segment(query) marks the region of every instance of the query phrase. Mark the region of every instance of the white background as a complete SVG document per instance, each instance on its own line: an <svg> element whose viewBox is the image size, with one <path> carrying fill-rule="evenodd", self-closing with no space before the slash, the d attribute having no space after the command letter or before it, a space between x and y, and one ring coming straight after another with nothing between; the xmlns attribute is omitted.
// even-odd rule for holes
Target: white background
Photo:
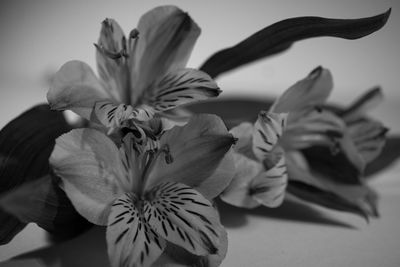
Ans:
<svg viewBox="0 0 400 267"><path fill-rule="evenodd" d="M354 18L370 16L383 12L392 6L392 14L386 26L379 31L362 39L352 41L334 38L316 38L296 43L289 51L284 54L249 65L226 74L218 80L220 86L224 91L223 95L257 95L263 97L277 95L296 81L302 78L316 66L321 65L332 70L336 86L331 101L346 103L368 88L381 84L386 95L387 106L395 107L400 100L399 80L400 60L399 46L400 42L400 2L393 0L374 1L370 0L324 1L319 0L293 1L284 0L276 1L261 0L257 1L182 1L175 0L167 1L69 1L39 0L35 1L1 0L0 5L0 102L1 111L0 126L33 104L45 101L45 97L48 81L53 73L60 68L62 64L71 59L80 59L95 67L94 44L97 40L102 20L107 17L116 19L127 34L135 26L141 14L158 5L165 4L175 4L189 13L203 30L188 65L196 68L216 51L233 45L266 26L289 17L310 15L335 18ZM397 121L389 121L389 126L397 125Z"/></svg>

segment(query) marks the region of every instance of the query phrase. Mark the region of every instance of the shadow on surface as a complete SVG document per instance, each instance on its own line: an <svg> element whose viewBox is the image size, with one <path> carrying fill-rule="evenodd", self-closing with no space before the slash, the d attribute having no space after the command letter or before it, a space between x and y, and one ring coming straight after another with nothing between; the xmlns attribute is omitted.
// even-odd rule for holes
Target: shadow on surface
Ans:
<svg viewBox="0 0 400 267"><path fill-rule="evenodd" d="M44 263L45 266L69 267L73 266L78 267L94 266L99 267L109 267L109 264L106 246L105 235L105 227L93 227L92 229L76 238L72 239L68 241L20 255L13 259L27 259L34 258L39 260Z"/></svg>
<svg viewBox="0 0 400 267"><path fill-rule="evenodd" d="M283 204L279 207L275 208L260 207L253 209L247 209L235 207L227 204L219 200L217 203L221 216L221 221L224 226L228 228L235 228L243 226L247 224L249 215L253 216L264 217L267 219L276 219L307 223L319 224L323 225L341 227L352 229L358 229L354 226L327 216L322 212L308 205L292 200L285 200Z"/></svg>

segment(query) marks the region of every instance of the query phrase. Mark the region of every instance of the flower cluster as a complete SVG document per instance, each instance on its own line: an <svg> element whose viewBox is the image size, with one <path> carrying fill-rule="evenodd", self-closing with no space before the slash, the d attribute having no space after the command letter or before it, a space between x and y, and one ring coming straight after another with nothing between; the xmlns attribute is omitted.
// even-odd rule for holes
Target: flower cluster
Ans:
<svg viewBox="0 0 400 267"><path fill-rule="evenodd" d="M200 30L188 14L173 6L162 6L154 9L142 16L136 29L125 35L115 19L103 20L99 41L95 45L99 78L86 63L79 61L66 62L55 75L47 95L49 105L37 107L22 115L1 131L2 140L9 141L16 130L24 137L31 131L38 136L39 144L31 151L43 153L44 162L22 161L16 165L10 160L3 161L0 169L11 177L17 168L31 171L29 179L9 183L0 198L0 205L12 223L2 225L0 231L1 242L6 243L29 222L35 222L47 230L56 233L67 227L58 221L60 217L74 225L80 225L83 218L93 224L106 226L106 236L109 258L112 266L163 266L167 264L190 266L218 266L226 255L228 244L227 233L220 221L216 199L241 208L253 208L259 206L278 207L289 194L305 201L313 202L329 208L356 213L365 217L378 216L376 194L362 178L366 165L377 157L384 146L386 129L380 122L370 119L365 111L381 97L381 89L375 88L346 108L333 108L325 103L333 87L331 72L323 67L317 67L306 77L293 85L268 107L259 111L256 122L243 122L229 129L221 118L213 114L194 114L186 109L188 104L219 96L221 90L213 79L221 73L256 59L285 50L295 41L316 35L314 30L322 25L327 29L318 35L332 35L329 27L337 27L334 36L351 39L359 38L376 30L384 25L390 12L362 20L325 20L321 18L300 18L270 26L231 48L213 55L199 70L185 67ZM78 127L67 124L59 111L70 110L79 115L85 122ZM7 152L10 159L23 159L24 148L32 143L26 138ZM30 121L45 117L54 120L54 127L39 123L33 128L26 127ZM41 201L32 201L28 209L17 206L35 188L33 196ZM277 36L270 35L289 23L294 30ZM352 27L353 23L365 23L362 34ZM297 27L302 24L305 36L297 35ZM73 234L83 231L85 227L78 227ZM265 35L272 39L265 42ZM39 170L33 165L44 166ZM266 46L254 46L262 42ZM19 131L18 125L24 125Z"/></svg>

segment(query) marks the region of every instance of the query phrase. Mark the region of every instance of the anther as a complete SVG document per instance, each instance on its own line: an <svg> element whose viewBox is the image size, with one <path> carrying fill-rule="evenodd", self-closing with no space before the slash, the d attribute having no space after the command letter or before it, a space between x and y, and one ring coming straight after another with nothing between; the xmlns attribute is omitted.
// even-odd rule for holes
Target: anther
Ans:
<svg viewBox="0 0 400 267"><path fill-rule="evenodd" d="M166 145L163 147L163 151L161 151L165 153L165 161L167 164L171 164L173 162L173 158L170 152L169 147L170 146Z"/></svg>
<svg viewBox="0 0 400 267"><path fill-rule="evenodd" d="M102 46L104 45L99 45L95 43L94 44L94 45L97 49L99 52L112 59L117 60L115 59L120 59L122 57L127 57L126 51L123 49L119 52L113 52L109 51Z"/></svg>
<svg viewBox="0 0 400 267"><path fill-rule="evenodd" d="M136 29L134 29L130 32L129 37L130 39L134 39L138 38L139 34L139 31Z"/></svg>

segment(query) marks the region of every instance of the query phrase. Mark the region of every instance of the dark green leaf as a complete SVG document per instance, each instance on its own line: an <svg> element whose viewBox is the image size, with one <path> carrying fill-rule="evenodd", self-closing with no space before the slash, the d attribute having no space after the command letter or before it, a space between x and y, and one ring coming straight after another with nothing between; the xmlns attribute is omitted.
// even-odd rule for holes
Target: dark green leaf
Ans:
<svg viewBox="0 0 400 267"><path fill-rule="evenodd" d="M384 13L371 17L356 19L335 19L316 17L300 17L287 19L271 25L259 31L232 47L221 50L210 57L200 68L214 78L223 73L259 59L273 55L284 51L291 47L294 42L308 38L325 36L336 37L347 39L357 39L368 35L382 28L388 20L391 11L390 9Z"/></svg>
<svg viewBox="0 0 400 267"><path fill-rule="evenodd" d="M2 245L6 244L12 240L14 236L20 232L26 225L26 223L21 222L19 219L4 211L0 209L0 245Z"/></svg>
<svg viewBox="0 0 400 267"><path fill-rule="evenodd" d="M0 236L0 243L7 243L17 232L23 228L22 225L28 222L35 222L47 230L57 232L56 226L65 223L57 221L62 219L65 220L65 216L60 215L67 213L77 215L63 191L53 184L55 181L48 176L50 170L48 159L53 149L55 143L55 139L60 135L72 129L65 120L63 114L59 112L51 111L47 104L42 104L34 107L19 116L4 127L0 132L0 198L7 197L13 197L20 200L13 205L26 205L28 199L37 201L29 204L43 204L39 207L44 210L41 213L35 214L34 209L29 214L29 209L17 208L16 206L12 209L6 209L9 213L0 215L0 226L4 235ZM16 217L22 220L23 224L17 227ZM3 230L8 228L19 229L13 231ZM26 194L26 201L22 198ZM52 214L46 217L45 214ZM45 210L49 208L50 206L51 210ZM64 232L63 229L58 232ZM12 223L15 227L11 227ZM32 195L27 194L31 192Z"/></svg>
<svg viewBox="0 0 400 267"><path fill-rule="evenodd" d="M0 205L4 210L17 217L20 222L25 223L34 222L39 226L60 238L72 236L85 230L90 224L75 211L71 203L57 183L57 177L52 177L48 174L38 179L24 183L20 186L13 190L4 194L0 198Z"/></svg>
<svg viewBox="0 0 400 267"><path fill-rule="evenodd" d="M332 192L326 191L311 185L299 181L295 181L291 180L286 190L290 193L303 200L317 204L331 209L353 213L357 214L369 221L369 214L364 208L360 206L355 203L351 202Z"/></svg>

